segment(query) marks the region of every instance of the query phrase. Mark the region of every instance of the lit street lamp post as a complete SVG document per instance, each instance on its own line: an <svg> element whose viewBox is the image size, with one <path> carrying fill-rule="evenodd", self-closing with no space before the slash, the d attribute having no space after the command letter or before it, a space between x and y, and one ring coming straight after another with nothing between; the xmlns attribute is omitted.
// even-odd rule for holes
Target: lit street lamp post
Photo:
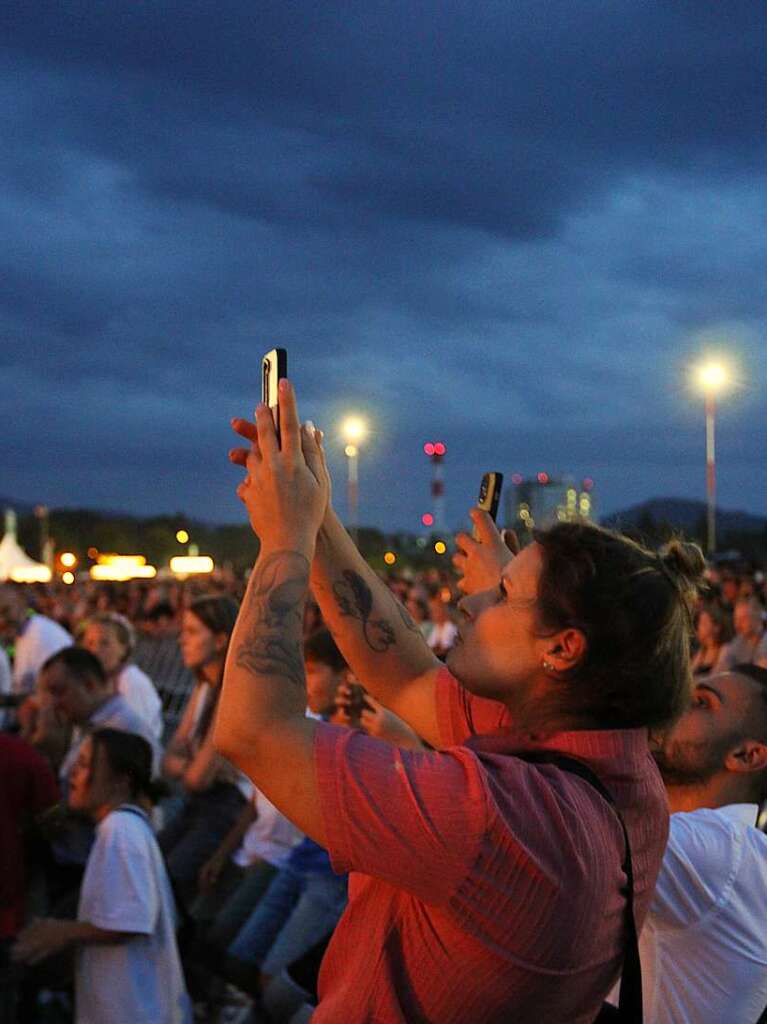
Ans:
<svg viewBox="0 0 767 1024"><path fill-rule="evenodd" d="M347 460L347 514L349 530L356 545L358 539L358 515L359 493L358 461L359 457L359 445L367 437L368 429L365 420L356 415L351 415L344 420L341 426L341 432L345 442L344 450Z"/></svg>
<svg viewBox="0 0 767 1024"><path fill-rule="evenodd" d="M707 363L699 368L697 372L698 383L704 395L704 402L706 433L706 486L707 508L707 529L706 544L707 554L712 555L716 549L716 470L715 447L715 427L716 395L721 392L728 382L728 373L720 363Z"/></svg>

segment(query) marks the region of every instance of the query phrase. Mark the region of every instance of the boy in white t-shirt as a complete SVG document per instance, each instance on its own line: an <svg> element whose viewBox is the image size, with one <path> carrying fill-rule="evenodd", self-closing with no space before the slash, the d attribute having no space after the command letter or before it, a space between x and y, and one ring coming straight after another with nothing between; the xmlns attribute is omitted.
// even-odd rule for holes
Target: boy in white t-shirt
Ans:
<svg viewBox="0 0 767 1024"><path fill-rule="evenodd" d="M69 804L73 809L86 814L97 823L96 837L86 865L76 920L42 919L22 931L13 952L14 960L33 965L58 952L74 947L77 953L75 977L76 1024L191 1024L191 1005L187 995L175 937L175 911L168 874L144 808L151 790L152 749L144 737L111 729L97 730L84 741L70 778Z"/></svg>

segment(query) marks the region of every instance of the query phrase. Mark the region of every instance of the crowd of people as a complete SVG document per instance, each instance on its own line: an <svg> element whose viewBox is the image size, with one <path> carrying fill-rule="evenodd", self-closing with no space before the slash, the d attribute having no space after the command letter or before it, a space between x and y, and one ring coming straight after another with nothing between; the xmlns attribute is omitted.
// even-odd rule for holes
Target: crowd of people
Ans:
<svg viewBox="0 0 767 1024"><path fill-rule="evenodd" d="M454 571L377 575L366 565L332 511L320 433L298 425L292 392L283 388L283 448L277 448L268 412L234 425L248 445L231 456L248 471L239 491L262 549L248 581L222 575L201 582L0 586L2 731L0 735L0 1022L103 1024L209 1021L509 1022L543 1019L582 1024L620 1013L625 1021L756 1024L767 1006L767 841L757 817L767 797L767 581L755 568L706 566L696 548L675 541L660 553L586 523L559 524L538 533L523 549L474 509L475 533L458 535Z"/></svg>

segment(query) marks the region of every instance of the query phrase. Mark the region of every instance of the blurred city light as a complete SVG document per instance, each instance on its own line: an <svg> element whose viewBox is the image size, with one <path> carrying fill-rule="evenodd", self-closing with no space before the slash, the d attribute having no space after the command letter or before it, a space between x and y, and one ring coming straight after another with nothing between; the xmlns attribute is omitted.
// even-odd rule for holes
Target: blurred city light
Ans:
<svg viewBox="0 0 767 1024"><path fill-rule="evenodd" d="M184 529L179 529L176 533L176 539L179 544L184 544L188 543L189 539L189 533Z"/></svg>
<svg viewBox="0 0 767 1024"><path fill-rule="evenodd" d="M208 556L176 556L170 559L170 567L171 571L174 575L183 576L198 574L208 574L212 572L214 568L214 563L212 558Z"/></svg>
<svg viewBox="0 0 767 1024"><path fill-rule="evenodd" d="M358 454L358 446L351 444L347 444L344 449L345 455L349 458L355 458Z"/></svg>
<svg viewBox="0 0 767 1024"><path fill-rule="evenodd" d="M88 548L87 553L88 558L95 560L99 557L99 552L97 548L93 546Z"/></svg>
<svg viewBox="0 0 767 1024"><path fill-rule="evenodd" d="M522 474L518 473L514 473L511 478L514 485L518 485L522 483L524 478Z"/></svg>
<svg viewBox="0 0 767 1024"><path fill-rule="evenodd" d="M434 543L434 549L437 554L442 555L447 551L447 547L445 543L441 540Z"/></svg>
<svg viewBox="0 0 767 1024"><path fill-rule="evenodd" d="M387 551L384 555L384 562L388 565L394 565L396 562L396 556L392 551Z"/></svg>
<svg viewBox="0 0 767 1024"><path fill-rule="evenodd" d="M11 571L10 578L13 582L22 583L35 583L39 582L46 583L50 581L52 577L52 573L49 567L43 564L14 567Z"/></svg>
<svg viewBox="0 0 767 1024"><path fill-rule="evenodd" d="M75 581L75 575L70 571L66 571L68 572L63 573L62 578L63 583L69 585L73 584Z"/></svg>
<svg viewBox="0 0 767 1024"><path fill-rule="evenodd" d="M430 457L435 454L435 446L432 442L428 442L423 445L423 450L426 455Z"/></svg>
<svg viewBox="0 0 767 1024"><path fill-rule="evenodd" d="M436 442L434 445L434 455L442 456L446 454L446 446L441 442Z"/></svg>
<svg viewBox="0 0 767 1024"><path fill-rule="evenodd" d="M537 474L537 479L540 484L544 485L548 484L549 480L549 475L545 472L542 471Z"/></svg>
<svg viewBox="0 0 767 1024"><path fill-rule="evenodd" d="M101 562L91 567L89 574L92 579L100 581L108 581L121 582L136 578L150 579L156 577L157 571L154 566L145 564L145 560L141 562L134 561L130 557L126 560L120 561L118 556L113 556L116 560L109 563Z"/></svg>
<svg viewBox="0 0 767 1024"><path fill-rule="evenodd" d="M432 526L434 522L434 516L430 513L424 513L421 518L422 524L425 526Z"/></svg>
<svg viewBox="0 0 767 1024"><path fill-rule="evenodd" d="M67 551L62 553L60 556L60 564L67 569L73 568L77 563L77 556L72 552Z"/></svg>

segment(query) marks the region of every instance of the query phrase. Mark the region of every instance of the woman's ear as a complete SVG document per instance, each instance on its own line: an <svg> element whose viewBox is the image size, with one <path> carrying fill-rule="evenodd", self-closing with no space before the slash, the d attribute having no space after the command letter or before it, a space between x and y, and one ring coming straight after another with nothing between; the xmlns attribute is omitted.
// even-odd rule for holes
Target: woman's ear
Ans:
<svg viewBox="0 0 767 1024"><path fill-rule="evenodd" d="M581 630L573 628L567 628L548 638L545 650L545 661L555 673L566 673L576 667L585 657L588 645L584 634Z"/></svg>

